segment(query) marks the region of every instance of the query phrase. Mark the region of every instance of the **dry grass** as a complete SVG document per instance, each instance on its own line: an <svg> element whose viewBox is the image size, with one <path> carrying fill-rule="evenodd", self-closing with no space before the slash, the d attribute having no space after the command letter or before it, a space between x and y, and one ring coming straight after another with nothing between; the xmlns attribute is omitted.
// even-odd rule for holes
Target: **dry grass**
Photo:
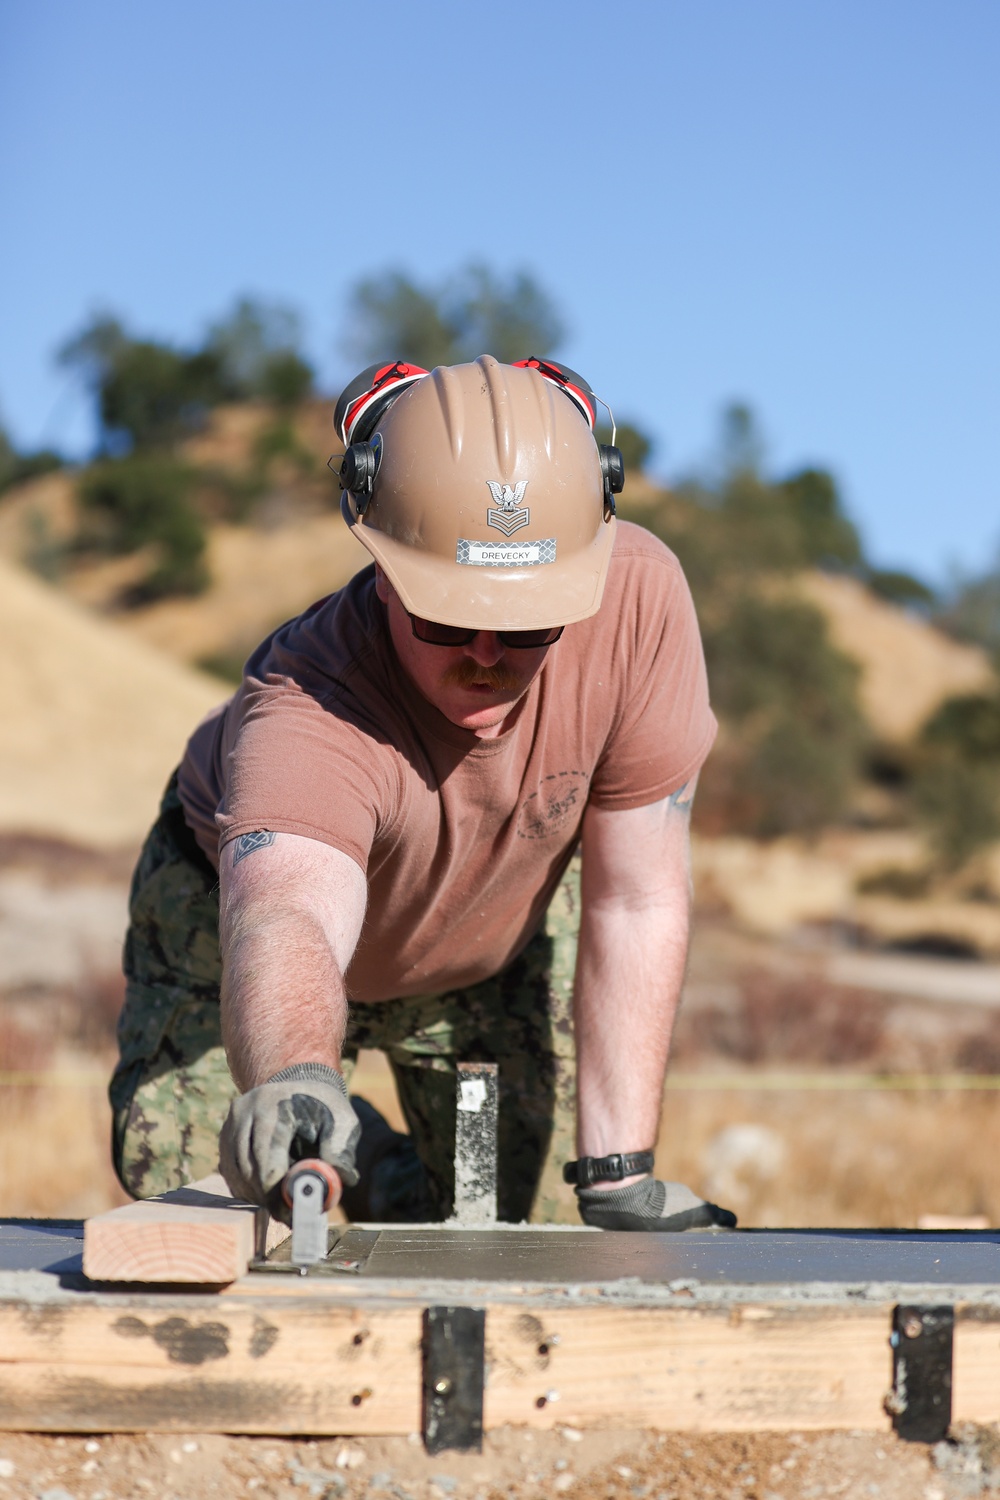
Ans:
<svg viewBox="0 0 1000 1500"><path fill-rule="evenodd" d="M981 1214L1000 1225L1000 1184L995 1167L996 1098L991 1094L810 1091L806 1072L803 1090L777 1093L754 1090L751 1077L740 1090L668 1093L657 1153L658 1172L726 1200L746 1226L913 1227L922 1213ZM110 1058L77 1057L79 1079L31 1089L0 1087L0 1215L85 1216L126 1200L110 1169L108 1108L101 1076L110 1072ZM354 1085L400 1127L390 1075L379 1059L369 1056Z"/></svg>
<svg viewBox="0 0 1000 1500"><path fill-rule="evenodd" d="M995 1174L994 1122L1000 1102L992 1092L908 1092L810 1088L817 1074L898 1071L1000 1072L1000 1016L977 1008L914 1006L824 982L805 972L784 975L743 965L730 985L693 995L679 1026L673 1066L688 1086L668 1089L657 1155L658 1171L732 1207L746 1226L914 1226L921 1214L983 1215L1000 1225L1000 1183ZM124 1200L109 1162L109 1114L104 1085L113 1059L113 1026L122 995L120 976L84 973L72 993L11 997L0 1003L0 1073L60 1071L54 1084L0 1084L0 1215L86 1216ZM381 1053L362 1053L351 1088L372 1101L398 1130L404 1128L391 1074ZM803 1086L775 1092L754 1086L755 1072L791 1068ZM691 1088L691 1084L721 1070L726 1070L727 1087Z"/></svg>
<svg viewBox="0 0 1000 1500"><path fill-rule="evenodd" d="M999 1102L994 1095L961 1092L815 1091L809 1088L810 1072L802 1071L803 1089L778 1092L754 1090L750 1070L744 1090L668 1091L656 1156L659 1175L686 1182L709 1195L722 1188L744 1227L915 1227L921 1214L983 1215L1000 1225L1000 1181L996 1175L994 1139ZM355 1075L351 1089L370 1099L398 1129L403 1127L391 1075L380 1054L367 1053ZM834 1026L832 1034L842 1046L845 1032Z"/></svg>
<svg viewBox="0 0 1000 1500"><path fill-rule="evenodd" d="M668 1093L657 1151L658 1172L722 1199L737 1212L744 1227L915 1227L921 1214L985 1215L991 1224L1000 1224L1000 1181L997 1177L995 1139L998 1102L996 1095L954 1092L811 1091L806 1073L802 1091L766 1092L752 1089L698 1093Z"/></svg>
<svg viewBox="0 0 1000 1500"><path fill-rule="evenodd" d="M110 1120L103 1075L110 1076L110 1058L78 1057L60 1059L60 1082L33 1088L0 1086L0 1215L7 1217L28 1216L83 1218L128 1201L111 1169L109 1144Z"/></svg>

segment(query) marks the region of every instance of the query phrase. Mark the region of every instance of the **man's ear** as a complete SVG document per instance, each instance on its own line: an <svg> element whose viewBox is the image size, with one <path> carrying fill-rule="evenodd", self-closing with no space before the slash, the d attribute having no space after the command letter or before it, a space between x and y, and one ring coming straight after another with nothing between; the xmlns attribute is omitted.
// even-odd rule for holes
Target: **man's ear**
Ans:
<svg viewBox="0 0 1000 1500"><path fill-rule="evenodd" d="M392 591L392 587L380 564L375 561L375 579L377 596L383 604L388 604L390 594Z"/></svg>

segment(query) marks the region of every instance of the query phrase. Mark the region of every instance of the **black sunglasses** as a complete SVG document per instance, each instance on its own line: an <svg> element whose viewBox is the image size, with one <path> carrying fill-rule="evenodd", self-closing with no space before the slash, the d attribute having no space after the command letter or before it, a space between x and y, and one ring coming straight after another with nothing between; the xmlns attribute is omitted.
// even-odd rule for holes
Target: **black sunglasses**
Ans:
<svg viewBox="0 0 1000 1500"><path fill-rule="evenodd" d="M475 629L452 626L428 620L408 613L413 634L418 639L429 644L446 647L457 647L471 643L480 632ZM497 639L508 649L535 649L551 645L560 639L564 626L530 630L496 631Z"/></svg>

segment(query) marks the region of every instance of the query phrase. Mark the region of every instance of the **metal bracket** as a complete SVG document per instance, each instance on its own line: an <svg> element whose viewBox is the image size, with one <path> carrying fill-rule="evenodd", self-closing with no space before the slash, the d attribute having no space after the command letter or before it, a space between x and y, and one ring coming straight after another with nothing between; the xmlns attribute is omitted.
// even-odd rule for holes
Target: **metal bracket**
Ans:
<svg viewBox="0 0 1000 1500"><path fill-rule="evenodd" d="M433 1455L447 1449L482 1452L485 1366L485 1309L436 1306L425 1309L423 1321L423 1437L427 1452Z"/></svg>
<svg viewBox="0 0 1000 1500"><path fill-rule="evenodd" d="M322 1276L362 1272L379 1237L381 1231L360 1229L354 1226L335 1225L328 1228L328 1250L325 1258L309 1265L298 1265L292 1258L292 1239L288 1237L266 1256L257 1255L250 1263L249 1270L253 1272Z"/></svg>
<svg viewBox="0 0 1000 1500"><path fill-rule="evenodd" d="M951 1425L954 1311L951 1305L898 1305L893 1309L891 1343L893 1354L893 1387L886 1404L896 1434L904 1440L934 1443L944 1439Z"/></svg>

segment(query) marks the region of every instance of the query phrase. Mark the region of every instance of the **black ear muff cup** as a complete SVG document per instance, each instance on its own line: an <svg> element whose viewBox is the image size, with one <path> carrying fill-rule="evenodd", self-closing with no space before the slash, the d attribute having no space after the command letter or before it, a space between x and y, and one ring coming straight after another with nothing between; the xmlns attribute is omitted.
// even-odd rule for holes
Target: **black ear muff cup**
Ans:
<svg viewBox="0 0 1000 1500"><path fill-rule="evenodd" d="M615 496L623 491L625 480L625 468L623 456L619 448L606 444L599 444L599 453L604 485L605 519L608 520L615 514L616 508Z"/></svg>
<svg viewBox="0 0 1000 1500"><path fill-rule="evenodd" d="M344 454L339 471L340 487L354 496L359 516L364 513L370 501L381 450L381 441L377 436L374 442L357 442L350 445Z"/></svg>

